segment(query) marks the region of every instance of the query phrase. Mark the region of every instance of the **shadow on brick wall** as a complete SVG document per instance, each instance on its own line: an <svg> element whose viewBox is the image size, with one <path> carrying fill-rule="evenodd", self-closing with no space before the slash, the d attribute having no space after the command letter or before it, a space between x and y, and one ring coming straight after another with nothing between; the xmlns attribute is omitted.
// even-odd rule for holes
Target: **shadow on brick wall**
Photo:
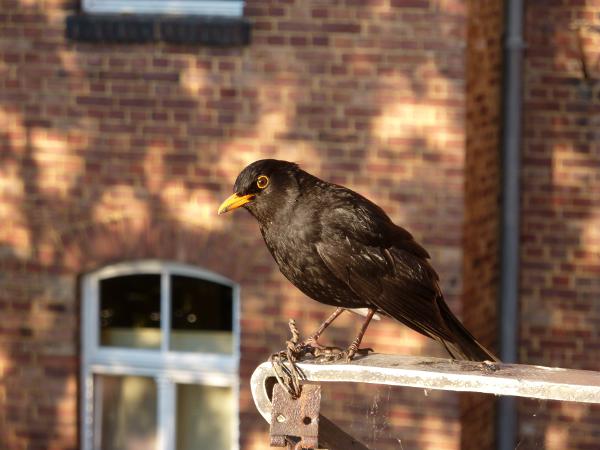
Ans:
<svg viewBox="0 0 600 450"><path fill-rule="evenodd" d="M600 35L594 29L600 25L600 10L596 2L584 1L576 3L555 2L550 6L542 2L531 2L526 8L525 105L523 160L523 193L521 303L521 333L520 360L528 363L600 371L600 350L596 331L600 322L600 310L597 299L600 294L598 237L599 211L597 197L600 187L600 148L598 144L600 83L599 57ZM521 448L564 448L583 449L597 446L600 410L593 405L523 400L519 402ZM596 73L586 81L584 66ZM584 55L579 48L579 33L583 39Z"/></svg>
<svg viewBox="0 0 600 450"><path fill-rule="evenodd" d="M158 45L123 46L73 43L64 40L64 19L73 7L59 3L43 8L24 2L6 0L3 56L1 114L7 125L2 141L1 164L4 231L0 245L4 307L7 313L1 332L6 344L2 380L6 394L2 434L11 448L77 448L77 409L79 312L78 275L117 261L152 258L182 261L226 275L242 285L242 379L245 384L254 367L284 343L287 318L294 315L308 332L329 312L292 289L276 269L261 241L257 226L245 212L217 219L217 205L229 193L237 172L250 161L264 157L291 158L326 179L349 185L382 205L397 222L408 227L430 250L453 308L459 310L464 142L464 10L452 11L426 1L415 8L397 8L382 2L356 2L324 8L319 1L301 4L248 1L246 14L253 23L253 45L242 48L220 49ZM412 447L433 441L454 449L458 441L456 397L440 393L434 408L420 399L396 426L405 446ZM383 323L371 328L364 344L389 352L443 352L395 323ZM256 413L247 392L240 393L242 448L263 445L266 427ZM345 345L358 326L350 317L330 335L333 344ZM404 394L404 404L423 394ZM370 404L368 388L358 393Z"/></svg>

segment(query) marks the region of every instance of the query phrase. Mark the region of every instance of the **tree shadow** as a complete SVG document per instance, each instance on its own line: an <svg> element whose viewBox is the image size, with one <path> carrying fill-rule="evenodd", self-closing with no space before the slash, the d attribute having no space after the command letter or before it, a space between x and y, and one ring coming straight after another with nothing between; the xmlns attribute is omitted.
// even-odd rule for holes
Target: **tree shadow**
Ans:
<svg viewBox="0 0 600 450"><path fill-rule="evenodd" d="M582 56L579 50L578 26L597 24L597 6L585 0L576 6L550 5L532 1L526 8L525 107L523 159L521 314L521 333L520 360L526 363L581 369L599 370L598 324L600 320L600 309L596 300L600 292L597 235L599 209L594 195L600 187L600 149L596 136L599 122L598 105L600 90L597 71L595 80L586 80L582 68ZM520 435L521 448L588 448L597 444L597 436L593 437L600 419L599 410L592 405L563 402L539 402L525 399L519 401ZM588 34L585 38L585 57L591 61L598 60L598 35ZM539 20L542 10L544 21Z"/></svg>
<svg viewBox="0 0 600 450"><path fill-rule="evenodd" d="M287 337L287 317L297 317L305 330L311 330L330 312L293 290L276 269L251 218L243 214L217 220L213 214L244 163L263 157L294 159L326 179L345 184L368 195L417 236L430 250L452 307L459 310L461 244L463 144L463 12L446 11L434 4L424 10L395 8L376 2L360 2L323 9L319 4L248 2L245 13L255 26L254 45L241 49L199 49L195 47L94 45L63 41L64 16L73 6L51 12L31 3L11 2L11 14L24 16L26 36L13 32L14 50L5 52L5 83L10 90L0 95L2 111L11 121L0 155L2 166L14 169L15 193L6 198L12 210L5 218L11 233L3 237L0 263L5 275L34 292L15 290L5 301L12 314L6 329L8 368L3 377L9 407L0 421L11 448L77 448L76 394L79 372L77 278L81 273L118 261L151 258L183 261L223 274L242 285L242 357L239 371L243 384L266 355L279 349ZM370 329L364 344L403 353L442 352L420 337L392 322ZM433 439L440 430L423 422L429 416L456 423L459 415L451 408L437 408L418 415L406 428L423 429L423 439ZM242 447L247 443L244 436L265 428L244 388L240 396ZM358 324L345 318L330 335L333 344L346 345ZM43 385L47 402L29 402L24 392ZM454 394L440 394L440 404L456 405ZM368 17L379 20L377 28L361 24ZM426 18L437 21L439 28L422 27ZM413 394L403 394L402 401L411 404ZM448 442L456 442L457 432L453 429ZM271 16L282 18L269 25ZM372 402L365 390L364 402Z"/></svg>

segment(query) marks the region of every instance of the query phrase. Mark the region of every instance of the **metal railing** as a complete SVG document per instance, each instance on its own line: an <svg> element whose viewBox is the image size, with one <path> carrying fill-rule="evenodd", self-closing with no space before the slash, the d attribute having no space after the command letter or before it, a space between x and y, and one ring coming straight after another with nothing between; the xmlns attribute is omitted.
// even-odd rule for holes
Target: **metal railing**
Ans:
<svg viewBox="0 0 600 450"><path fill-rule="evenodd" d="M372 354L348 363L333 363L301 362L296 365L303 374L303 383L312 384L350 382L454 391L485 393L504 396L514 396L548 400L593 403L600 403L600 372L515 364L501 364L393 355ZM257 409L266 421L271 424L278 422L277 417L272 420L273 403L273 390L277 383L271 363L267 362L257 367L251 378L251 390ZM319 446L330 449L362 449L367 448L320 414L317 422L319 426L318 437ZM296 432L288 435L298 437L289 448L302 448L302 420ZM310 417L306 417L304 423L311 422ZM279 415L279 422L286 417Z"/></svg>

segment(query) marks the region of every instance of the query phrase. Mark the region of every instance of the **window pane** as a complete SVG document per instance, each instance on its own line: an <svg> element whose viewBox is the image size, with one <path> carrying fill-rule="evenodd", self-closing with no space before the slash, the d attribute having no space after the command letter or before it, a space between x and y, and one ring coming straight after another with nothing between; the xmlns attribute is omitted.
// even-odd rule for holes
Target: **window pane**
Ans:
<svg viewBox="0 0 600 450"><path fill-rule="evenodd" d="M224 450L232 448L233 440L233 431L234 405L232 389L228 387L219 387L184 384L177 384L177 417L176 434L177 450L213 450L217 449Z"/></svg>
<svg viewBox="0 0 600 450"><path fill-rule="evenodd" d="M172 315L171 328L171 350L218 353L233 353L233 346L232 321L233 308L232 288L205 280L183 276L172 276L171 283Z"/></svg>
<svg viewBox="0 0 600 450"><path fill-rule="evenodd" d="M95 375L95 381L96 395L94 420L97 424L94 439L94 448L101 450L146 450L156 448L157 422L157 392L156 385L153 379L147 377L129 376Z"/></svg>
<svg viewBox="0 0 600 450"><path fill-rule="evenodd" d="M160 348L161 337L160 322L160 275L151 274L122 276L106 279L100 281L100 342L102 346L112 346L142 348Z"/></svg>

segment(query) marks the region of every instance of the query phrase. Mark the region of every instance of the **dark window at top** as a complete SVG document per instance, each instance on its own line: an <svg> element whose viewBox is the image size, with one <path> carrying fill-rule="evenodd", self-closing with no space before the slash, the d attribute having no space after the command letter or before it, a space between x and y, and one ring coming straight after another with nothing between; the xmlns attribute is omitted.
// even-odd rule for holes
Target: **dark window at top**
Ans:
<svg viewBox="0 0 600 450"><path fill-rule="evenodd" d="M172 330L232 331L233 311L232 288L220 284L192 277L174 275L171 279L172 321Z"/></svg>
<svg viewBox="0 0 600 450"><path fill-rule="evenodd" d="M160 321L161 317L161 304L160 275L129 275L100 280L100 345L105 346L140 348L159 348L161 341Z"/></svg>
<svg viewBox="0 0 600 450"><path fill-rule="evenodd" d="M123 328L160 328L160 275L146 274L144 275L132 275L122 276L106 279L100 281L100 315L102 328L118 327Z"/></svg>

